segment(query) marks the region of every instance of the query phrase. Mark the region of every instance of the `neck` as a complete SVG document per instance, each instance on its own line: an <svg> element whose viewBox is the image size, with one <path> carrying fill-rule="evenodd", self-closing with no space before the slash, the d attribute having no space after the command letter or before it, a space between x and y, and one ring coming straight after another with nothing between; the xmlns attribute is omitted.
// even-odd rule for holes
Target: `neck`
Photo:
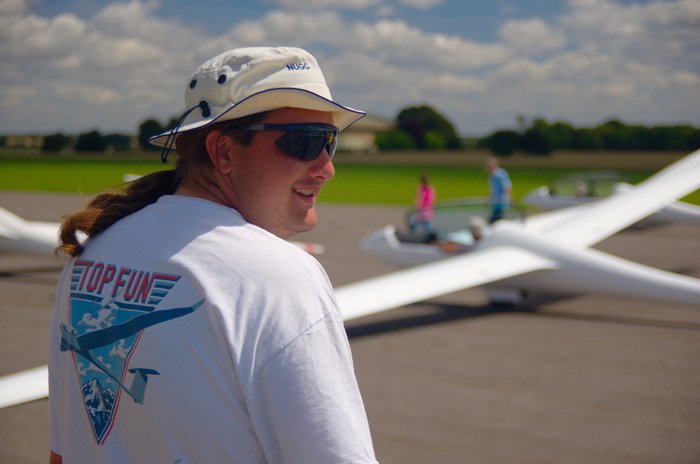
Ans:
<svg viewBox="0 0 700 464"><path fill-rule="evenodd" d="M233 206L217 183L207 179L191 179L182 183L175 192L175 195L179 195L205 199L225 206L232 207Z"/></svg>

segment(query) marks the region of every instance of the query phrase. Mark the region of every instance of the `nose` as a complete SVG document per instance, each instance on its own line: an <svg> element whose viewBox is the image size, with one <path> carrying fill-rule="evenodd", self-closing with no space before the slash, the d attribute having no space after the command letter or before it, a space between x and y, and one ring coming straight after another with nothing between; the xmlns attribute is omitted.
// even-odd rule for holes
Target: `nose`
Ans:
<svg viewBox="0 0 700 464"><path fill-rule="evenodd" d="M335 170L332 159L329 155L327 150L324 149L323 153L316 159L311 162L309 166L309 174L313 177L319 180L328 181L332 179L335 174Z"/></svg>

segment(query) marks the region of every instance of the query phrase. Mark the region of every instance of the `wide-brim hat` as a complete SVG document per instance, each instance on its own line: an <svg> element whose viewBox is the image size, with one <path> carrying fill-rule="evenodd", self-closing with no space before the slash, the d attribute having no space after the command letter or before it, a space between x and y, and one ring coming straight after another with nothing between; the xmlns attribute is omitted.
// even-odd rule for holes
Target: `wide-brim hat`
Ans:
<svg viewBox="0 0 700 464"><path fill-rule="evenodd" d="M235 119L262 112L287 107L314 110L332 113L333 122L341 131L365 115L363 111L350 108L334 102L323 74L315 58L304 49L292 47L252 47L231 50L208 60L196 70L188 82L185 92L186 109L184 118L178 126L149 139L150 144L164 146L168 138L218 122Z"/></svg>

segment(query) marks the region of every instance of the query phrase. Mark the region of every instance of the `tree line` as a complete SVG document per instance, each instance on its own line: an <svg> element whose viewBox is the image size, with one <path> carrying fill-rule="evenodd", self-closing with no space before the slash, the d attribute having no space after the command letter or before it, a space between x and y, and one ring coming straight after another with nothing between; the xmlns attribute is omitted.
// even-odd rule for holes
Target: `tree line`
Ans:
<svg viewBox="0 0 700 464"><path fill-rule="evenodd" d="M536 155L548 155L555 150L623 150L638 151L667 150L690 151L700 148L700 130L690 125L661 125L655 126L629 125L617 120L611 120L591 128L577 128L566 122L558 121L552 123L538 117L527 123L524 117L519 117L519 130L499 130L479 140L477 146L488 149L498 155L506 156L519 151Z"/></svg>
<svg viewBox="0 0 700 464"><path fill-rule="evenodd" d="M44 135L41 144L41 151L48 153L57 153L65 151L86 152L103 152L109 150L117 151L140 150L161 150L147 142L150 137L161 133L174 126L177 122L177 118L171 118L167 123L161 124L158 120L150 118L144 121L139 126L139 130L136 136L125 134L115 133L103 135L99 130L93 130L78 134L77 136L65 134L61 132ZM4 145L4 140L0 137L0 146Z"/></svg>
<svg viewBox="0 0 700 464"><path fill-rule="evenodd" d="M523 116L517 116L517 129L500 129L483 137L472 140L468 146L486 149L497 155L506 156L519 152L536 155L548 155L555 150L626 150L635 151L658 150L683 150L688 151L700 148L700 129L689 125L659 125L655 126L629 125L617 120L611 120L592 128L578 128L567 122L561 121L550 122L543 118L535 118L529 121ZM376 142L380 150L438 150L467 148L467 144L458 138L452 124L444 117L428 106L418 106L402 110L396 117L394 129L377 134Z"/></svg>
<svg viewBox="0 0 700 464"><path fill-rule="evenodd" d="M545 156L556 150L628 150L632 151L661 150L692 151L700 147L700 130L690 125L659 125L655 126L629 125L617 120L611 120L594 127L582 128L563 121L550 122L543 118L534 118L530 120L523 116L517 116L517 128L497 130L485 136L468 140L459 138L453 124L445 117L428 105L406 107L400 111L393 122L393 129L376 133L375 142L380 151L390 151L423 150L427 151L478 148L486 149L499 156L507 156L517 152ZM137 136L122 134L102 134L95 129L75 136L59 133L44 135L41 148L45 152L60 152L66 150L81 152L125 151L133 149L159 150L148 143L148 138L166 131L177 123L177 118L172 117L164 124L152 117L140 123Z"/></svg>

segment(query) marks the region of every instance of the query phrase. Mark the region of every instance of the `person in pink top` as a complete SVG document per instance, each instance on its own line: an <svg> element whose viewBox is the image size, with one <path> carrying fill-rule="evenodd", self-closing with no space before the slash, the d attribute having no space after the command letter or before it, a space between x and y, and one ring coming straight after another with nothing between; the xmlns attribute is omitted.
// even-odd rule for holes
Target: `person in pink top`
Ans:
<svg viewBox="0 0 700 464"><path fill-rule="evenodd" d="M412 233L421 233L427 235L433 233L433 222L435 214L434 209L434 205L436 198L436 193L435 189L429 182L427 174L423 174L420 179L420 183L417 189L416 200L415 204L416 210L415 214L411 217L410 226Z"/></svg>

